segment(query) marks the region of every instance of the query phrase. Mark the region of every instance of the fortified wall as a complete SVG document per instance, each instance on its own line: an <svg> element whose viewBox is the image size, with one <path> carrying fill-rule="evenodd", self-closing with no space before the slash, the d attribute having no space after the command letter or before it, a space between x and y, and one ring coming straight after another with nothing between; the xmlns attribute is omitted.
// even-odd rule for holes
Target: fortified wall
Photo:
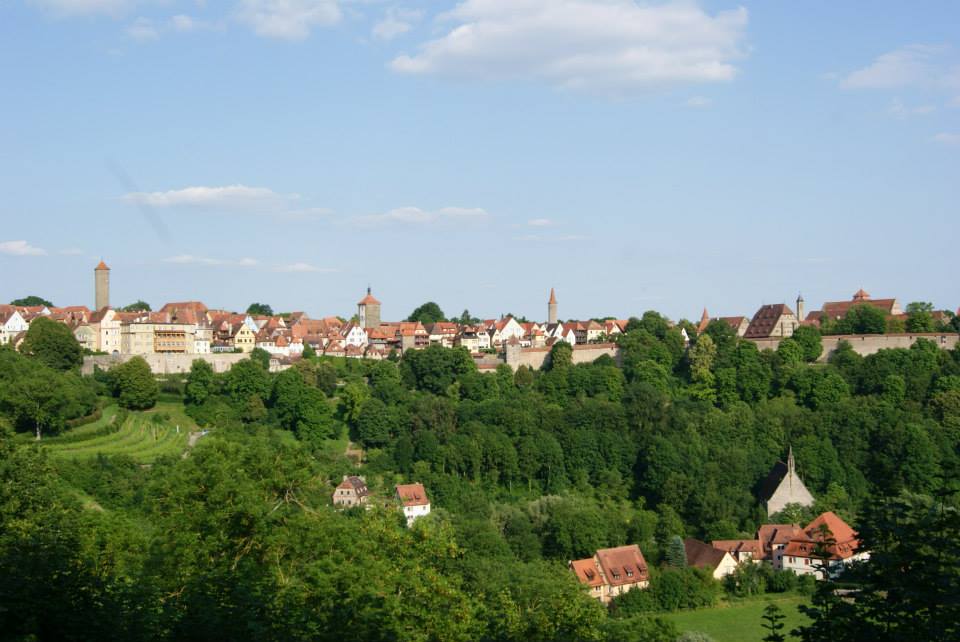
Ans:
<svg viewBox="0 0 960 642"><path fill-rule="evenodd" d="M526 366L537 371L543 366L549 356L551 348L546 347L538 348L522 348L507 345L505 352L506 362L514 371L521 366ZM612 343L596 344L574 345L572 352L572 364L590 363L603 355L609 356L619 363L620 359L620 351L618 345Z"/></svg>
<svg viewBox="0 0 960 642"><path fill-rule="evenodd" d="M960 339L960 335L944 333L896 333L898 334L844 335L827 335L822 337L823 352L817 362L825 362L836 349L841 341L847 341L855 352L863 356L873 354L883 349L904 348L909 348L919 339L926 339L932 341L942 349L953 349ZM768 348L773 350L777 349L782 338L778 337L777 338L748 339L755 343L761 351Z"/></svg>
<svg viewBox="0 0 960 642"><path fill-rule="evenodd" d="M228 372L232 365L242 360L249 358L249 354L239 353L217 353L215 354L156 354L134 355L130 354L118 355L98 355L85 357L80 371L85 375L93 375L95 365L105 370L115 365L126 362L136 356L142 357L149 365L153 373L158 375L188 373L194 360L202 360L210 363L216 373Z"/></svg>

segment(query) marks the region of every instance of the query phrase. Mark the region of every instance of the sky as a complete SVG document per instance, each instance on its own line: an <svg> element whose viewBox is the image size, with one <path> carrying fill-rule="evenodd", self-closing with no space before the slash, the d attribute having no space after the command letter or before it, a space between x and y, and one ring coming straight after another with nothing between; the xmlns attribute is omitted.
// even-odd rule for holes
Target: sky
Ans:
<svg viewBox="0 0 960 642"><path fill-rule="evenodd" d="M434 300L452 317L465 309L487 319L509 312L543 320L550 287L556 288L561 318L624 317L655 309L675 319L714 315L751 315L763 303L791 302L802 292L809 311L825 301L849 299L860 286L874 295L956 309L960 302L956 256L960 216L960 2L641 2L615 0L0 0L0 301L36 293L58 304L93 304L93 268L101 258L111 267L112 304L199 300L214 308L243 309L254 301L319 315L351 315L368 285L382 302L384 319L401 319L424 301Z"/></svg>

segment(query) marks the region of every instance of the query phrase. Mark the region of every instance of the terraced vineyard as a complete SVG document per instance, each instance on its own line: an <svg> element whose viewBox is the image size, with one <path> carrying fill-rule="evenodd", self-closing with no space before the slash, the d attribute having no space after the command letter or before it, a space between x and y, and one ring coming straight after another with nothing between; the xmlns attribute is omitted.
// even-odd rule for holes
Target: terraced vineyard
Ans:
<svg viewBox="0 0 960 642"><path fill-rule="evenodd" d="M145 412L130 412L120 427L116 425L118 409L114 406L104 409L103 418L97 422L68 431L61 436L45 440L43 445L54 457L68 459L94 457L100 454L109 455L122 454L127 455L142 463L151 463L161 456L182 454L188 447L190 433L199 430L191 419L184 414L182 406L172 403L160 403L152 410Z"/></svg>

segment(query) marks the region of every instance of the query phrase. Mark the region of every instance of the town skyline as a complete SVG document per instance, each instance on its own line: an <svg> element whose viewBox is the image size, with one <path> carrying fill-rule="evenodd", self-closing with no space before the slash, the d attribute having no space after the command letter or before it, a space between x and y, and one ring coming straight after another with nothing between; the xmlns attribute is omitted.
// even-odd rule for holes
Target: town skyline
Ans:
<svg viewBox="0 0 960 642"><path fill-rule="evenodd" d="M2 104L0 272L6 301L32 289L61 303L85 291L88 266L103 258L127 276L115 283L115 300L200 298L228 308L266 299L278 308L349 310L368 283L384 294L391 316L401 316L429 297L456 315L466 307L480 314L540 314L542 288L556 286L571 317L658 309L672 318L694 315L704 306L723 314L742 314L759 302L836 299L862 287L946 306L960 297L950 272L959 224L960 48L956 2L862 8L823 2L801 8L731 0L640 5L629 0L562 0L377 3L310 0L327 11L281 12L287 3L238 2L252 12L182 1L149 4L126 0L7 2L0 10L0 51L8 61L0 75L11 99ZM446 50L457 27L481 34L458 57ZM579 75L569 70L578 55L594 62ZM636 52L648 51L672 63L660 68ZM593 26L583 38L573 38L586 19Z"/></svg>
<svg viewBox="0 0 960 642"><path fill-rule="evenodd" d="M655 311L674 321L687 320L697 324L703 312L708 312L710 318L744 316L749 320L758 307L771 304L784 304L799 312L796 303L798 297L810 303L805 310L820 310L818 304L846 300L847 296L841 295L819 299L798 292L792 299L755 301L753 305L741 311L705 305L688 313L674 316L655 306L632 310L625 314L600 312L563 315L565 304L561 293L556 286L547 286L537 311L536 306L526 303L523 308L502 310L494 314L469 307L448 307L441 301L426 295L417 302L411 301L406 312L397 311L395 303L391 305L388 297L371 285L367 285L354 299L372 292L387 304L383 318L396 321L404 320L419 306L429 302L436 303L450 319L459 318L463 311L469 311L471 316L483 319L498 319L508 315L544 322L549 322L548 306L552 300L559 308L559 319L621 318L640 317L645 311ZM250 298L248 302L236 305L220 305L217 300L188 294L161 300L155 297L139 296L118 299L115 293L117 283L123 284L124 276L117 280L110 278L108 287L110 308L119 309L140 301L148 302L153 310L158 310L165 305L182 302L201 302L211 309L232 311L241 314L253 303L269 304L275 313L305 312L314 319L337 315L348 320L356 315L356 299L346 310L322 308L313 309L304 305L288 307L278 306L267 296ZM93 312L102 309L103 305L97 305L97 294L89 285L88 276L85 298L74 296L68 300L49 296L40 291L2 292L0 299L10 301L30 296L39 296L53 302L56 307L84 306ZM943 305L933 302L933 309L960 314L959 301ZM882 296L890 295L903 303L926 300L921 298L901 297L896 294L880 291ZM350 294L341 292L335 297L338 301L348 299ZM96 267L107 266L102 257ZM857 292L865 292L861 286ZM108 271L114 272L111 264Z"/></svg>

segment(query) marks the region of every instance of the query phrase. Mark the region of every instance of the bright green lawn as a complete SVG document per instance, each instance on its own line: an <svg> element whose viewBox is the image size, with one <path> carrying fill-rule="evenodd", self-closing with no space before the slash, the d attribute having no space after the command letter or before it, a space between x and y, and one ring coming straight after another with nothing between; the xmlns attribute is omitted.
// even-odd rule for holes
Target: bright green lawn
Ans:
<svg viewBox="0 0 960 642"><path fill-rule="evenodd" d="M182 404L161 402L154 409L144 412L132 412L119 430L103 434L95 434L116 412L115 407L104 410L104 420L66 432L62 436L44 440L42 445L54 457L68 459L78 459L94 457L101 453L106 455L125 454L142 463L151 463L161 456L181 454L187 449L190 432L198 430L195 424L184 412ZM167 414L170 418L157 422L152 419L161 414Z"/></svg>
<svg viewBox="0 0 960 642"><path fill-rule="evenodd" d="M786 617L784 621L785 627L781 632L789 637L789 631L801 624L808 623L808 619L797 610L797 605L808 602L808 598L794 595L784 597L773 594L750 600L731 603L725 602L714 608L693 610L667 614L665 618L675 623L681 631L698 631L708 634L717 642L760 642L767 632L762 628L762 613L768 601L772 601L780 607Z"/></svg>

